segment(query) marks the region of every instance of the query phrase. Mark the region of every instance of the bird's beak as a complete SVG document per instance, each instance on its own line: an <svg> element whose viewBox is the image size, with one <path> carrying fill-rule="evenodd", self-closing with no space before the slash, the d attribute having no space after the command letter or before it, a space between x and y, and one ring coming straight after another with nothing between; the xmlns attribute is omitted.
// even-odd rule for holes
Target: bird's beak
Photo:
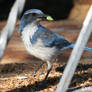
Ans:
<svg viewBox="0 0 92 92"><path fill-rule="evenodd" d="M49 21L53 21L54 20L51 16L44 14L40 15L39 19L40 17L43 21L47 21L45 20Z"/></svg>
<svg viewBox="0 0 92 92"><path fill-rule="evenodd" d="M51 16L47 16L46 19L49 21L53 21L54 20Z"/></svg>

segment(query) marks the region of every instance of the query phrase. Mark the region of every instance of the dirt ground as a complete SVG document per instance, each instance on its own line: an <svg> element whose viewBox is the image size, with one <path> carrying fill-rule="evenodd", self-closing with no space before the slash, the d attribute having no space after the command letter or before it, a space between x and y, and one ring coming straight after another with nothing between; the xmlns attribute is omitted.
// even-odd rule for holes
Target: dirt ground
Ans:
<svg viewBox="0 0 92 92"><path fill-rule="evenodd" d="M52 71L51 71L47 80L46 81L46 85L43 85L43 80L46 74L47 65L45 63L36 74L35 76L32 76L32 74L37 67L42 63L42 61L28 54L25 49L22 42L21 41L20 37L19 32L15 32L5 51L5 54L2 60L1 59L0 72L0 92L48 92L55 91L56 88L58 83L59 83L60 78L62 75L64 69L66 65L70 54L72 50L70 50L62 52L61 53L57 58L57 61L54 62L53 65ZM70 85L70 88L84 86L92 86L92 53L88 52L84 52L81 58L80 63L77 68L73 78ZM73 21L72 22L68 20L66 21L60 21L48 23L45 23L47 22L41 23L45 26L59 33L69 41L71 42L75 42L80 31L81 26L77 23ZM90 46L92 46L92 34L89 40L87 45ZM0 23L0 31L2 28L5 24L5 22L1 22L3 23ZM22 76L27 76L28 78L21 79Z"/></svg>

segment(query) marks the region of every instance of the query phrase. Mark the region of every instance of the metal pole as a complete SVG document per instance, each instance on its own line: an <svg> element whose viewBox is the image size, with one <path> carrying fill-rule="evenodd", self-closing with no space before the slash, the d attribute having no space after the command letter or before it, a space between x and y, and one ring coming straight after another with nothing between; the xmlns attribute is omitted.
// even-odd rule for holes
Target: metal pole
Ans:
<svg viewBox="0 0 92 92"><path fill-rule="evenodd" d="M74 48L70 57L67 65L64 71L62 78L61 78L56 90L56 92L66 92L70 83L74 73L79 62L81 56L83 52L85 46L88 40L88 38L89 38L92 31L92 4L90 8L90 9L86 18L83 24L83 26L80 33Z"/></svg>
<svg viewBox="0 0 92 92"><path fill-rule="evenodd" d="M7 44L11 38L13 34L15 26L17 19L18 15L22 12L25 2L25 0L20 1L22 0L16 0L14 4L11 9L11 10L9 14L8 20L6 25L2 30L0 36L0 58L1 60L4 54L5 49L7 45Z"/></svg>

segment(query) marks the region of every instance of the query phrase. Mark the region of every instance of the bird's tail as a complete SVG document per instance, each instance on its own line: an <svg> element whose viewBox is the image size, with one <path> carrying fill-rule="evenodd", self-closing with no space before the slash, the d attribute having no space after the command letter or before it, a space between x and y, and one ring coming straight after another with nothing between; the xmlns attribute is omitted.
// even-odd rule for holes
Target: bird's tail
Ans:
<svg viewBox="0 0 92 92"><path fill-rule="evenodd" d="M90 52L92 52L92 47L87 46L86 45L84 50ZM74 48L75 44L76 43L71 43L69 46L69 48Z"/></svg>

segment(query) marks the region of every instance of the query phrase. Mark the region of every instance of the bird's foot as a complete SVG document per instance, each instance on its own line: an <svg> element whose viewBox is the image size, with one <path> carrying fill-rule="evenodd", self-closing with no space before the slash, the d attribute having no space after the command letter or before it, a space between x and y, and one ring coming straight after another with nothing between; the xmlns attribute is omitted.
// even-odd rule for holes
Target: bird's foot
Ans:
<svg viewBox="0 0 92 92"><path fill-rule="evenodd" d="M36 74L42 66L44 63L43 61L39 66L31 75L32 76L34 76L35 78ZM41 75L40 73L39 75Z"/></svg>
<svg viewBox="0 0 92 92"><path fill-rule="evenodd" d="M45 87L47 85L47 81L46 80L42 80L42 83L41 81L40 85Z"/></svg>

